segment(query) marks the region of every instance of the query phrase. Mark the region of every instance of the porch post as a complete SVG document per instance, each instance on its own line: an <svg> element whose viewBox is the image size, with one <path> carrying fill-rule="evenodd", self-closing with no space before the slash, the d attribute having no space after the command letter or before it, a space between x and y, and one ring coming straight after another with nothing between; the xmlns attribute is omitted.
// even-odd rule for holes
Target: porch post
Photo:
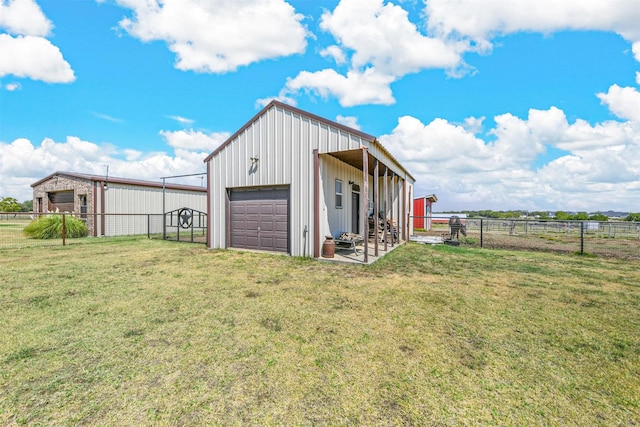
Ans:
<svg viewBox="0 0 640 427"><path fill-rule="evenodd" d="M407 237L408 227L407 209L406 202L406 179L402 179L402 213L401 217L403 221L402 234L402 240L405 241L407 240L406 235Z"/></svg>
<svg viewBox="0 0 640 427"><path fill-rule="evenodd" d="M364 192L363 201L363 205L361 209L363 213L362 217L364 222L363 227L364 249L364 262L368 264L368 238L369 232L368 209L369 200L368 187L368 150L366 146L362 146L363 166L363 194Z"/></svg>
<svg viewBox="0 0 640 427"><path fill-rule="evenodd" d="M373 198L374 210L373 214L374 220L374 254L377 258L379 255L379 243L378 239L379 223L379 214L378 216L379 208L379 199L378 195L379 189L379 163L378 159L374 159L374 164L373 192Z"/></svg>
<svg viewBox="0 0 640 427"><path fill-rule="evenodd" d="M314 210L313 208L314 244L313 243L314 251L314 258L319 258L320 254L320 242L319 217L320 195L319 193L320 189L320 175L319 156L318 149L314 149L313 152L314 184L313 195L313 202Z"/></svg>
<svg viewBox="0 0 640 427"><path fill-rule="evenodd" d="M393 224L394 212L395 205L394 201L395 191L394 192L395 186L395 175L393 171L391 173L391 195L390 206L391 204L390 217L391 245L393 248L394 244Z"/></svg>
<svg viewBox="0 0 640 427"><path fill-rule="evenodd" d="M388 184L388 169L385 165L383 192L384 190L383 205L383 228L384 250L386 251L388 250L387 245L387 225L388 227L387 218Z"/></svg>

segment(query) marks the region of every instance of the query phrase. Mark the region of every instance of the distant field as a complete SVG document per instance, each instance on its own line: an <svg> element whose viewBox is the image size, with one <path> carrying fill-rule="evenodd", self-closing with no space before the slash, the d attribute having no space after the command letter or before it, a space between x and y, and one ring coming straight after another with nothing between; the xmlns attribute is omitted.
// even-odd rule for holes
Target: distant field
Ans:
<svg viewBox="0 0 640 427"><path fill-rule="evenodd" d="M640 224L628 222L605 222L585 221L585 229L581 236L580 222L548 221L544 222L530 221L516 221L496 219L483 219L483 232L481 237L480 228L480 219L467 219L467 238L461 235L459 241L468 246L491 248L496 248L512 250L525 250L564 253L581 253L603 257L613 257L640 260ZM416 234L443 236L449 235L449 228L447 224L434 223L430 231L418 230ZM596 229L589 229L589 224L593 224Z"/></svg>
<svg viewBox="0 0 640 427"><path fill-rule="evenodd" d="M258 253L208 250L203 246L142 238L91 239L89 244L4 250L0 252L0 307L2 323L0 346L0 425L49 425L90 424L113 425L457 425L587 426L640 425L640 263L631 261L539 253L407 244L370 266L350 265Z"/></svg>

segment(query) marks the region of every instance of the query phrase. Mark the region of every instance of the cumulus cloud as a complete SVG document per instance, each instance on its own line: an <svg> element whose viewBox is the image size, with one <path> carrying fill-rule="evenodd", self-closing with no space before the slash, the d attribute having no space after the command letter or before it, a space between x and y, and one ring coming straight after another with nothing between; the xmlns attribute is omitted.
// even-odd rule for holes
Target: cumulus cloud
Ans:
<svg viewBox="0 0 640 427"><path fill-rule="evenodd" d="M395 102L390 85L396 78L379 73L370 68L363 71L349 71L345 76L332 69L327 69L316 72L301 71L295 78L287 80L286 88L279 99L286 99L290 93L295 93L302 90L314 93L326 99L333 95L338 98L342 106L346 107L365 104L376 104L389 105Z"/></svg>
<svg viewBox="0 0 640 427"><path fill-rule="evenodd" d="M360 126L357 122L357 117L353 116L346 116L338 115L336 118L336 122L337 122L353 129L360 130Z"/></svg>
<svg viewBox="0 0 640 427"><path fill-rule="evenodd" d="M624 88L614 84L609 89L607 93L600 93L597 95L601 102L609 107L612 113L621 118L630 120L640 124L640 93L637 89L630 87L624 87Z"/></svg>
<svg viewBox="0 0 640 427"><path fill-rule="evenodd" d="M426 36L419 31L414 23L410 21L406 10L391 3L384 4L383 0L342 0L332 12L326 11L322 16L320 24L321 29L331 34L338 43L322 50L321 55L334 59L338 65L346 63L349 54L349 70L343 75L331 68L313 72L303 70L296 77L289 79L283 92L287 94L303 91L315 93L323 97L335 96L343 107L364 104L381 104L388 105L395 102L390 89L390 84L407 74L430 68L456 69L462 62L456 43L450 44L440 39Z"/></svg>
<svg viewBox="0 0 640 427"><path fill-rule="evenodd" d="M247 0L239 1L217 0L117 0L118 4L133 11L133 17L126 17L120 21L120 26L131 35L145 42L161 40L166 42L170 50L176 54L176 69L212 73L222 73L236 70L240 66L245 66L255 62L305 52L307 32L302 23L303 16L296 13L293 7L284 0Z"/></svg>
<svg viewBox="0 0 640 427"><path fill-rule="evenodd" d="M494 117L495 126L483 137L479 137L471 130L443 119L436 119L426 125L412 116L402 116L392 134L380 136L381 143L414 174L417 180L416 194L436 193L440 200L447 200L449 208L481 209L490 206L500 209L552 209L556 206L576 210L584 210L594 208L608 209L614 206L634 211L640 185L640 125L632 122L608 121L592 125L582 120L569 123L563 111L553 107L547 110L530 110L527 118L520 118L510 114L505 114ZM562 153L557 159L545 163L544 156L550 150Z"/></svg>
<svg viewBox="0 0 640 427"><path fill-rule="evenodd" d="M33 0L14 0L7 3L3 1L0 4L0 29L5 29L8 33L0 34L0 77L7 75L44 81L50 83L68 83L75 80L75 75L69 63L65 60L59 48L54 45L46 38L50 33L52 25L40 8Z"/></svg>
<svg viewBox="0 0 640 427"><path fill-rule="evenodd" d="M546 34L563 30L586 31L591 30L613 32L618 34L631 43L635 58L640 61L640 9L637 2L626 0L564 0L560 2L553 0L495 0L491 1L461 0L456 1L444 0L429 0L426 4L427 25L430 33L444 39L456 39L470 42L470 48L477 50L486 50L492 48L492 37L519 32L537 32Z"/></svg>
<svg viewBox="0 0 640 427"><path fill-rule="evenodd" d="M49 174L59 170L100 175L106 174L105 166L109 164L109 175L123 177L156 181L162 176L198 173L205 170L203 160L213 150L209 148L224 137L220 134L202 135L197 132L186 131L182 134L178 132L167 132L163 134L167 141L174 149L173 155L162 152L145 153L131 149L120 150L109 144L97 144L71 135L63 141L57 141L46 137L38 146L26 138L20 138L8 143L0 142L0 176L5 177L0 182L0 197L7 196L14 197L21 201L32 199L31 184ZM199 186L200 180L190 182ZM190 135L194 141L189 142Z"/></svg>
<svg viewBox="0 0 640 427"><path fill-rule="evenodd" d="M0 1L0 28L4 28L8 33L19 35L27 35L45 37L49 35L52 28L52 24L46 17L34 0L8 0L5 4L5 0Z"/></svg>
<svg viewBox="0 0 640 427"><path fill-rule="evenodd" d="M177 149L194 150L202 150L210 152L214 150L221 144L229 138L230 134L226 132L221 132L206 134L200 131L191 130L167 131L160 131L160 135L166 140L169 145Z"/></svg>
<svg viewBox="0 0 640 427"><path fill-rule="evenodd" d="M336 42L319 51L321 55L346 70L323 69L315 71L305 70L288 80L280 95L280 99L302 92L319 95L324 98L335 97L343 107L366 104L391 104L395 102L390 85L408 74L435 68L445 70L450 77L460 77L476 72L474 68L465 62L463 56L468 52L490 53L495 37L521 32L535 32L548 34L559 31L602 31L616 33L631 43L631 49L636 60L640 61L640 9L637 2L626 0L568 0L559 2L555 0L501 0L489 1L467 0L425 0L424 22L413 22L408 13L401 5L381 0L341 0L333 11L326 11L321 17L320 28L332 36Z"/></svg>

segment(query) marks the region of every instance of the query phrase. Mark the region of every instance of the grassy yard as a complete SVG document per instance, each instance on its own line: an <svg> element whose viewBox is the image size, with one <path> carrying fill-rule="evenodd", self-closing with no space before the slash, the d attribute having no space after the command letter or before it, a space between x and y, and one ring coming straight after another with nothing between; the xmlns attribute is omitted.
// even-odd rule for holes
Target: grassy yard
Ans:
<svg viewBox="0 0 640 427"><path fill-rule="evenodd" d="M640 425L640 264L626 261L550 254L408 244L371 266L343 265L298 258L244 252L207 250L203 246L142 239L101 239L91 244L0 251L0 424L203 425L576 425Z"/></svg>

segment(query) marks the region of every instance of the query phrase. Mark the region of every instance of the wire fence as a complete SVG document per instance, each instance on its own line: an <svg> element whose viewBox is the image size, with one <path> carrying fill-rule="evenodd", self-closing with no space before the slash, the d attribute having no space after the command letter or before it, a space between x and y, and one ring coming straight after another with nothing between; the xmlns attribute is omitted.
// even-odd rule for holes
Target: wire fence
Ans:
<svg viewBox="0 0 640 427"><path fill-rule="evenodd" d="M542 251L636 259L640 259L640 223L625 221L572 221L525 219L461 218L466 228L466 237L462 233L452 239L448 223L449 217L437 217L433 216L430 230L420 231L415 234L438 236L445 240L459 244L484 248L493 248Z"/></svg>
<svg viewBox="0 0 640 427"><path fill-rule="evenodd" d="M462 218L467 236L462 234L452 239L448 223L449 217L439 217L433 216L430 230L416 231L417 235L437 236L443 240L471 247L543 251L635 259L640 259L640 223L623 221L568 221L521 219ZM206 214L192 210L188 219L175 213L161 214L47 214L29 212L5 213L0 212L0 249L77 244L90 242L97 238L124 236L145 236L150 239L162 239L206 244ZM65 218L73 216L84 221L88 229L88 238L68 238L64 236L48 239L28 238L23 231L33 220L51 215L58 215Z"/></svg>
<svg viewBox="0 0 640 427"><path fill-rule="evenodd" d="M185 242L200 243L206 243L206 215L196 211L190 211L191 216L187 219L183 216L182 220L173 213L165 215L161 214L71 214L22 212L10 213L0 212L0 249L68 245L86 243L102 238L124 236L142 236L152 239L161 239ZM63 225L71 217L82 220L87 228L87 236L78 238L71 237L64 228L60 230L60 236L45 239L28 237L25 233L25 228L34 221L53 216L61 217Z"/></svg>

